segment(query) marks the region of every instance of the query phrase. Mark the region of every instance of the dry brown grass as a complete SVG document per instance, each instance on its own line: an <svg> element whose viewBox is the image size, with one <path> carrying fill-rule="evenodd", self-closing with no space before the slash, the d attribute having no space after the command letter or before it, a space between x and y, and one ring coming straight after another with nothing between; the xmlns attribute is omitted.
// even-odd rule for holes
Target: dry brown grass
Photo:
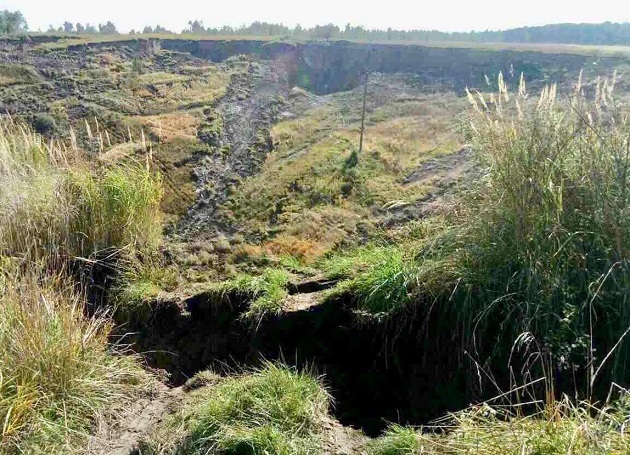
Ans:
<svg viewBox="0 0 630 455"><path fill-rule="evenodd" d="M151 116L139 116L134 118L157 138L161 142L169 142L176 138L195 139L198 126L203 118L196 112L192 111L190 112L176 112Z"/></svg>

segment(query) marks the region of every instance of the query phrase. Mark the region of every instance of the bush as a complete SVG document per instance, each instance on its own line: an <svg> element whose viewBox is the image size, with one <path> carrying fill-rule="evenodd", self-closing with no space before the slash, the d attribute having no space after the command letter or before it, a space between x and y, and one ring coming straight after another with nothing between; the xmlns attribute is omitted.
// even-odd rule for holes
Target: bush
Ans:
<svg viewBox="0 0 630 455"><path fill-rule="evenodd" d="M56 126L54 118L48 114L41 113L35 115L32 122L33 127L36 132L40 134L47 135L51 134L56 130Z"/></svg>
<svg viewBox="0 0 630 455"><path fill-rule="evenodd" d="M316 379L306 373L297 372L287 367L267 363L263 368L246 376L225 378L217 385L196 391L190 405L169 421L164 428L157 432L154 439L145 443L141 453L154 454L192 454L223 453L292 455L314 453L319 446L322 429L321 424L329 406L329 396Z"/></svg>

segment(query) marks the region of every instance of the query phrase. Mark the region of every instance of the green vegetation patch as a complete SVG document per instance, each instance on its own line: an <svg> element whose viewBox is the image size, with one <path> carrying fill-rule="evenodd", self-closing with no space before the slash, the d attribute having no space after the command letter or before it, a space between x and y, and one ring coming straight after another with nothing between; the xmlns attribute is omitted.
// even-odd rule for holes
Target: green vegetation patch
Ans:
<svg viewBox="0 0 630 455"><path fill-rule="evenodd" d="M433 455L467 453L483 455L505 454L516 455L563 455L569 453L577 453L587 455L624 454L630 452L630 439L623 429L627 422L627 409L625 403L628 397L624 397L619 401L615 401L611 407L602 410L586 403L574 405L566 401L551 404L544 410L529 416L517 415L507 411L502 407L495 407L485 404L450 415L441 426L425 432L406 427L392 425L385 434L373 442L368 451L369 455Z"/></svg>
<svg viewBox="0 0 630 455"><path fill-rule="evenodd" d="M278 123L272 130L274 150L268 157L259 174L245 180L222 207L223 213L240 224L246 232L264 239L263 248L274 256L292 255L306 264L311 263L336 248L355 242L358 238L378 234L374 227L378 220L376 214L386 212L390 205L415 203L431 192L438 177L406 181L406 177L428 160L459 150L459 145L449 127L454 110L461 104L452 94L445 95L448 105L424 95L398 101L399 94L389 92L388 86L377 81L374 86L364 148L360 157L357 153L361 100L358 91L335 95L326 105L316 107L304 116Z"/></svg>
<svg viewBox="0 0 630 455"><path fill-rule="evenodd" d="M284 366L270 363L248 375L225 378L212 386L192 392L187 405L159 429L152 439L143 443L142 454L205 454L210 452L227 453L295 455L318 452L322 435L322 418L327 414L330 397L317 379L305 372L299 372Z"/></svg>
<svg viewBox="0 0 630 455"><path fill-rule="evenodd" d="M394 424L389 426L384 434L369 445L368 450L368 455L418 455L422 453L420 439L415 429Z"/></svg>
<svg viewBox="0 0 630 455"><path fill-rule="evenodd" d="M322 264L329 278L345 278L332 289L327 295L328 299L335 298L343 294L348 295L354 300L358 311L370 315L386 315L403 309L413 302L410 290L412 281L415 277L416 270L411 259L404 252L399 246L388 247L368 247L360 248L352 252L340 254L329 259Z"/></svg>

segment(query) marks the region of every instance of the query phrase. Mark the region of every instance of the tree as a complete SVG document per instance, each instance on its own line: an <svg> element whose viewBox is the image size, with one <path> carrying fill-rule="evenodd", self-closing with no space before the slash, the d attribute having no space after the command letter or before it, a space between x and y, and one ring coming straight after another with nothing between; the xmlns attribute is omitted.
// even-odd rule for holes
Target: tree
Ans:
<svg viewBox="0 0 630 455"><path fill-rule="evenodd" d="M329 40L333 37L339 35L340 31L336 25L330 24L322 26L316 26L313 30L313 37L319 39L324 39Z"/></svg>
<svg viewBox="0 0 630 455"><path fill-rule="evenodd" d="M203 21L195 20L194 21L190 21L188 22L189 28L190 26L189 31L194 34L203 34L207 33L203 25Z"/></svg>
<svg viewBox="0 0 630 455"><path fill-rule="evenodd" d="M28 26L26 21L24 17L20 11L12 11L5 10L0 13L0 33L11 34L20 32L28 30Z"/></svg>
<svg viewBox="0 0 630 455"><path fill-rule="evenodd" d="M154 32L160 34L171 34L174 32L172 32L164 27L163 27L158 24L158 25L155 26Z"/></svg>
<svg viewBox="0 0 630 455"><path fill-rule="evenodd" d="M110 21L109 21L105 24L99 24L99 33L105 35L111 35L118 34L118 32L115 25Z"/></svg>
<svg viewBox="0 0 630 455"><path fill-rule="evenodd" d="M81 23L77 23L75 26L76 33L81 34L85 33L85 28Z"/></svg>
<svg viewBox="0 0 630 455"><path fill-rule="evenodd" d="M85 33L88 34L96 34L97 32L97 31L95 26L88 23L87 23L85 27Z"/></svg>
<svg viewBox="0 0 630 455"><path fill-rule="evenodd" d="M71 22L67 21L66 20L63 24L63 28L65 33L73 33L74 31L74 26Z"/></svg>
<svg viewBox="0 0 630 455"><path fill-rule="evenodd" d="M145 26L142 33L145 34L152 34L153 32L153 28L150 26Z"/></svg>

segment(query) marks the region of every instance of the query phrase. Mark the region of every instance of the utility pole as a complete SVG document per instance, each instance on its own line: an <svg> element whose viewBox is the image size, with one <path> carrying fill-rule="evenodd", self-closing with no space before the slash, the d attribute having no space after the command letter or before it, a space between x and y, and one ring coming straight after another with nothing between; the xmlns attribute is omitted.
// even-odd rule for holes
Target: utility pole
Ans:
<svg viewBox="0 0 630 455"><path fill-rule="evenodd" d="M366 102L367 94L368 78L368 74L367 70L365 74L364 85L363 103L362 108L361 124L360 133L360 141L358 154L361 155L363 146L363 142L365 122Z"/></svg>

